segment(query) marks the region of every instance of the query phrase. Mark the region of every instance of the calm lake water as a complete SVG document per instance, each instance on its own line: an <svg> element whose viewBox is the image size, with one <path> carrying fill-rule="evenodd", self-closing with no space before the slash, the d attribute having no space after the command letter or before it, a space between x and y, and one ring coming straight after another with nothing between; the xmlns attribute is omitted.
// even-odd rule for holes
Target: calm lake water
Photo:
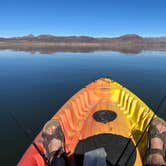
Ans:
<svg viewBox="0 0 166 166"><path fill-rule="evenodd" d="M90 82L99 78L107 76L120 83L129 89L142 99L146 104L154 110L156 110L156 108L162 98L166 93L166 52L145 52L138 54L125 54L114 52L79 53L58 53L49 55L47 54L38 54L40 53L32 54L23 52L5 51L0 51L0 119L1 135L0 140L1 144L0 157L1 165L15 165L31 142L27 139L24 134L17 126L10 116L10 112L14 112L15 115L21 122L26 129L30 129L33 133L33 137L40 131L44 123L53 116L54 113L76 92ZM166 108L163 107L158 114L166 120Z"/></svg>

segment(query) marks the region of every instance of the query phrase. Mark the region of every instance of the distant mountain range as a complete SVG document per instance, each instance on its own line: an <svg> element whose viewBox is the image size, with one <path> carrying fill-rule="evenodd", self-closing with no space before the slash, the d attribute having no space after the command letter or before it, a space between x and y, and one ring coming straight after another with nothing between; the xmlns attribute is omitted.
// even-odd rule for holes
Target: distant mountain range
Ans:
<svg viewBox="0 0 166 166"><path fill-rule="evenodd" d="M117 51L127 53L138 53L144 50L166 51L166 37L142 37L135 34L130 34L118 37L110 38L101 38L103 37L97 38L86 36L63 36L43 35L35 36L30 34L30 35L20 37L16 37L6 38L0 37L0 50L11 49L11 50L22 51L38 52L43 53L66 52L70 51L71 52L83 52L104 51Z"/></svg>

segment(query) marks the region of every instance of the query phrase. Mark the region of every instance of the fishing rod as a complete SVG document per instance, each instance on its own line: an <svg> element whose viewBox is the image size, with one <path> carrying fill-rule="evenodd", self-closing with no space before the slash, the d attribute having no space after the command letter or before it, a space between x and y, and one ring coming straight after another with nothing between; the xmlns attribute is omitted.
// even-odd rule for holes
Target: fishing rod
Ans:
<svg viewBox="0 0 166 166"><path fill-rule="evenodd" d="M32 140L33 138L32 134L30 130L26 130L25 128L16 117L13 112L9 112L11 117L16 123L16 124L23 132L28 140ZM45 154L41 151L35 142L34 141L30 144L32 144L43 159L45 161L48 166L50 165L50 163L48 159Z"/></svg>
<svg viewBox="0 0 166 166"><path fill-rule="evenodd" d="M126 163L123 165L127 165L131 158L131 157L136 150L136 149L141 141L143 137L151 123L156 114L159 112L161 107L166 99L166 95L164 95L161 100L157 107L156 112L157 113L154 113L149 122L145 128L143 132L135 146L131 152L127 160L126 159ZM120 161L124 153L127 149L130 143L131 143L131 139L129 139L126 145L117 161L115 165L116 166L118 166L119 161Z"/></svg>

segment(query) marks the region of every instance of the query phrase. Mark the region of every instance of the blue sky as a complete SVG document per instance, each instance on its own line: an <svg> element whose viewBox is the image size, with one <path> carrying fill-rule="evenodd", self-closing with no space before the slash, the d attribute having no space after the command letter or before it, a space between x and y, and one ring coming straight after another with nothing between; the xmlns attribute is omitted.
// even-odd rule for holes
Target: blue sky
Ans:
<svg viewBox="0 0 166 166"><path fill-rule="evenodd" d="M13 36L17 36L29 34L33 34L38 35L38 34L69 35L85 35L101 37L102 36L109 36L109 37L122 35L125 34L138 34L144 36L166 36L166 0L98 0L0 0L0 36L4 36L8 37Z"/></svg>

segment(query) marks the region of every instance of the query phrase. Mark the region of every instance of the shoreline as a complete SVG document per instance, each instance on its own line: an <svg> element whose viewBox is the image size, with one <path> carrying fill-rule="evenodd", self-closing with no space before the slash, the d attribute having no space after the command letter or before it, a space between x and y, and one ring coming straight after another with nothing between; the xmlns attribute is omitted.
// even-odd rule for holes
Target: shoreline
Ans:
<svg viewBox="0 0 166 166"><path fill-rule="evenodd" d="M143 51L149 50L150 51L166 51L166 37L156 38L144 38L137 35L126 35L121 37L113 38L94 38L85 36L81 36L77 37L76 36L70 37L60 37L48 35L44 35L36 36L29 35L29 36L20 37L8 38L0 38L0 50L8 50L6 49L18 51L35 52L46 53L67 52L84 52L105 51L116 51L124 53L133 53L137 54Z"/></svg>

